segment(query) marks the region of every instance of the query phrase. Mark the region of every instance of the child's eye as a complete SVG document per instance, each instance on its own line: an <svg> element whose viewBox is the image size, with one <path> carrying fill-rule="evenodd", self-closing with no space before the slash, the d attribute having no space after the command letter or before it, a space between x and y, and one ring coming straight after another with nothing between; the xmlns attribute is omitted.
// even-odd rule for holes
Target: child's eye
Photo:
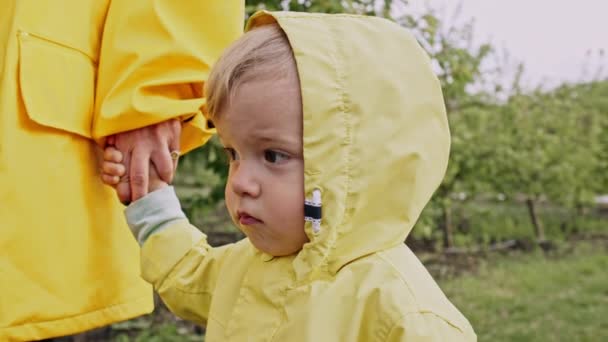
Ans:
<svg viewBox="0 0 608 342"><path fill-rule="evenodd" d="M286 154L278 151L270 150L265 150L264 153L264 157L267 162L274 163L281 163L289 159L290 157Z"/></svg>
<svg viewBox="0 0 608 342"><path fill-rule="evenodd" d="M234 149L232 148L224 148L224 150L230 162L238 160L238 155Z"/></svg>

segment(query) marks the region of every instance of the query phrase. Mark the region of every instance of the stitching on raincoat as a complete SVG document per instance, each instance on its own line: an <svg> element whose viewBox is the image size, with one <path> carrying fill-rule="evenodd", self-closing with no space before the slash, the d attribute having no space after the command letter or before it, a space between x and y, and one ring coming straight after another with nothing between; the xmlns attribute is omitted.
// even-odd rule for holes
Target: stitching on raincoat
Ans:
<svg viewBox="0 0 608 342"><path fill-rule="evenodd" d="M398 271L398 269L392 261L384 256L381 251L374 254L376 255L386 263L388 264L393 272L404 284L407 288L409 293L412 298L416 299L416 297L414 293L409 284L402 274ZM415 300L415 301L417 308L417 312L421 310L420 306L417 300Z"/></svg>
<svg viewBox="0 0 608 342"><path fill-rule="evenodd" d="M460 333L465 334L465 332L459 327L453 323L442 316L434 312L430 311L419 311L415 312L409 312L399 316L392 326L384 340L386 340L390 335L399 325L399 324L405 317L413 315L421 315L419 316L428 315L432 315L438 318L454 328L460 332Z"/></svg>
<svg viewBox="0 0 608 342"><path fill-rule="evenodd" d="M19 35L24 35L32 37L31 41L36 42L36 41L45 43L56 47L57 48L67 49L73 52L78 53L82 56L88 58L93 65L97 67L98 65L98 59L95 57L80 49L62 41L58 39L49 37L44 34L37 32L26 30L21 30L17 30Z"/></svg>
<svg viewBox="0 0 608 342"><path fill-rule="evenodd" d="M204 290L196 291L190 290L183 288L176 284L173 286L171 286L171 288L184 294L196 295L207 294L211 296L213 296L213 291ZM174 281L170 281L173 283L174 283ZM173 280L175 279L170 279Z"/></svg>
<svg viewBox="0 0 608 342"><path fill-rule="evenodd" d="M328 247L326 247L322 244L315 244L314 248L309 248L307 252L321 255L320 262L316 265L310 265L315 267L311 267L310 273L314 273L319 270L328 268L328 257L332 254L331 252L335 247L335 237L332 242L330 231L328 232L324 241ZM281 22L282 19L302 19L298 16L284 15L279 15L275 17L276 15L268 14L276 20L286 34L288 41L290 41L288 32L284 28ZM328 52L331 57L333 69L338 72L339 68L339 63L336 63L337 59L337 55L334 50ZM321 172L315 170L310 173L305 170L305 174L314 175L320 174ZM307 279L300 282L296 282L295 287L308 283ZM290 43L296 62L296 67L298 64L298 60L295 56L295 51L293 45ZM319 19L324 17L320 15L318 16L311 16L312 18ZM310 258L306 257L303 261L310 263ZM338 90L343 91L343 87L339 87ZM344 104L341 100L342 108L344 110ZM331 47L334 47L338 44L332 44ZM318 189L323 189L320 185ZM338 76L337 80L341 80ZM299 88L302 88L301 84Z"/></svg>
<svg viewBox="0 0 608 342"><path fill-rule="evenodd" d="M341 214L342 218L336 225L335 239L329 242L329 249L324 259L324 265L328 265L329 256L334 254L336 248L336 244L339 238L345 234L339 229L347 219L350 214L350 208L349 203L351 198L352 166L352 148L353 144L351 115L349 106L350 102L345 86L346 78L344 67L339 62L334 65L337 76L337 81L340 98L340 104L344 125L345 133L345 137L343 141L344 145L346 164L344 168L344 173L346 178L344 186L344 210ZM335 53L333 57L340 57L344 55L340 40L333 39L334 43L333 45ZM329 27L332 32L332 37L340 36L333 25ZM333 58L334 61L341 60ZM351 15L346 15L350 17Z"/></svg>
<svg viewBox="0 0 608 342"><path fill-rule="evenodd" d="M280 305L276 306L275 304L276 310L280 313L278 322L275 327L270 336L270 337L269 341L273 341L279 331L281 326L283 322L287 322L286 302L289 290L289 286L282 291L281 301L280 299Z"/></svg>
<svg viewBox="0 0 608 342"><path fill-rule="evenodd" d="M199 240L194 246L187 250L187 252L182 256L162 279L157 282L161 287L165 282L169 282L173 284L172 288L183 293L188 294L207 294L212 295L214 291L206 289L195 290L191 290L187 288L181 286L174 281L177 279L175 276L176 271L178 274L180 269L179 265L192 253L197 250L201 247L206 247L201 245ZM232 247L226 251L226 254L221 257L222 259L226 258L231 255L233 247ZM209 250L205 248L205 252L203 259L209 257ZM205 238L205 244L206 242L206 236ZM196 282L197 284L200 282Z"/></svg>
<svg viewBox="0 0 608 342"><path fill-rule="evenodd" d="M433 315L439 318L444 321L451 326L458 330L462 333L464 333L464 330L458 325L451 320L438 313L434 311L426 310L422 310L418 312L418 314L423 315ZM409 314L413 314L415 313L411 313Z"/></svg>
<svg viewBox="0 0 608 342"><path fill-rule="evenodd" d="M255 261L252 261L246 271L242 279L238 292L237 298L232 308L230 315L223 328L225 337L230 337L233 332L229 329L236 323L232 324L237 316L237 319L242 313L244 305L246 307L246 302L245 293L253 290L249 290L252 288L251 284L253 283L250 279L250 274L254 268L250 265L253 265ZM281 325L281 322L285 320L281 317L283 313L281 309L285 305L275 305L273 301L272 305L276 307L277 311L279 311L279 319L274 331L272 332L270 340L272 340L273 336L278 330ZM285 300L286 296L283 296L282 302L286 301ZM258 258L254 258L254 260Z"/></svg>
<svg viewBox="0 0 608 342"><path fill-rule="evenodd" d="M245 298L245 292L250 290L247 288L249 272L251 272L251 268L248 268L245 272L243 278L239 287L237 297L230 311L230 315L228 318L224 328L224 337L230 338L233 333L235 323L234 324L235 318L240 317L244 304Z"/></svg>
<svg viewBox="0 0 608 342"><path fill-rule="evenodd" d="M320 19L327 19L331 17L344 18L350 18L367 21L369 20L386 21L387 19L374 16L370 16L354 14L342 13L334 13L330 15L326 14L314 13L308 13L304 16L299 14L281 14L277 16L280 19L286 18L290 19L307 20L311 18Z"/></svg>
<svg viewBox="0 0 608 342"><path fill-rule="evenodd" d="M418 303L417 298L414 294L408 282L403 276L397 269L395 265L387 258L382 255L382 252L377 252L376 255L390 265L392 270L394 274L396 274L399 279L401 279L404 284L408 289L408 291L413 299L415 300L417 307L418 307L416 311L406 313L399 318L397 322L401 319L408 315L415 314L432 314L440 318L444 321L449 324L463 333L465 332L458 326L449 319L439 314L434 311L421 309Z"/></svg>
<svg viewBox="0 0 608 342"><path fill-rule="evenodd" d="M103 307L82 313L66 316L57 319L38 321L28 320L21 324L17 325L1 326L0 330L17 328L28 327L34 325L38 325L50 323L55 323L68 320L75 319L84 319L88 316L91 316L95 314L100 314L103 312L110 311L116 308L132 305L139 301L146 300L150 297L145 296L143 297L138 297L124 302L118 303L108 306Z"/></svg>
<svg viewBox="0 0 608 342"><path fill-rule="evenodd" d="M347 95L344 88L345 78L338 58L340 54L335 47L338 47L340 42L336 39L332 39L331 47L333 47L332 51L327 53L331 56L332 66L336 73L336 80L337 92L339 92L339 105L344 121L344 125L346 136L343 142L346 142L348 147L351 147L350 140L350 131L346 101ZM336 242L341 234L337 228L344 219L346 211L342 213L342 219L335 222L337 223L333 240L330 233L328 234L325 241L326 243L325 253L322 254L322 257L316 268L312 268L311 272L317 270L328 269L330 256L333 255L336 247ZM350 149L346 149L347 153L347 165L344 170L346 177L346 182L345 189L349 189L350 179L350 166L348 162L349 161ZM332 38L337 36L334 28L330 26L331 31L330 36ZM303 19L299 16L284 16L293 19ZM325 18L322 16L313 16L314 18L319 19ZM348 190L344 192L348 195Z"/></svg>
<svg viewBox="0 0 608 342"><path fill-rule="evenodd" d="M210 311L208 317L207 321L211 321L212 320L216 323L221 326L222 330L224 330L225 333L226 325L217 319L213 315L212 317L211 313Z"/></svg>

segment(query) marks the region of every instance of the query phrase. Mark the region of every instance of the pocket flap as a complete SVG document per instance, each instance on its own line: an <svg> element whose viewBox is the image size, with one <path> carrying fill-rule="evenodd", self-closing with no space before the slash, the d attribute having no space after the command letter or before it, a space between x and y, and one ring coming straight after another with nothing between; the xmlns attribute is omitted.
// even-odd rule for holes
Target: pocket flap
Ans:
<svg viewBox="0 0 608 342"><path fill-rule="evenodd" d="M74 133L87 138L91 138L91 129L94 106L95 73L96 67L91 59L77 50L62 45L57 43L22 32L19 36L20 49L19 72L19 81L21 93L26 110L30 119L42 125Z"/></svg>

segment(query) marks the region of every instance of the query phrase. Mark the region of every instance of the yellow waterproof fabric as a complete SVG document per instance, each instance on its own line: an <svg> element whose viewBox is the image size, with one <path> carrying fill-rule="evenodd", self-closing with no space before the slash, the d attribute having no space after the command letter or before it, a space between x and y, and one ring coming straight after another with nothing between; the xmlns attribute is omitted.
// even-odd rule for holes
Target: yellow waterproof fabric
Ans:
<svg viewBox="0 0 608 342"><path fill-rule="evenodd" d="M122 206L111 188L103 186L100 180L94 140L102 140L104 136L145 126L176 117L184 119L183 151L203 144L210 135L199 109L203 102L200 89L210 67L225 47L242 33L244 9L243 0L204 1L193 0L2 0L0 14L0 341L33 340L74 333L148 313L153 307L151 288L140 278L138 248L125 223Z"/></svg>
<svg viewBox="0 0 608 342"><path fill-rule="evenodd" d="M247 239L219 248L210 248L204 235L183 220L149 237L142 248L142 272L173 311L184 318L207 324L206 341L476 341L476 336L468 321L449 301L416 257L403 242L443 177L448 163L450 136L440 85L432 71L429 59L411 34L399 26L384 19L361 16L259 12L250 19L249 28L277 21L287 34L293 49L299 71L303 101L305 176L305 191L309 198L314 188L322 190L323 216L320 233L314 234L309 222L305 228L310 240L296 256L273 258L256 250Z"/></svg>

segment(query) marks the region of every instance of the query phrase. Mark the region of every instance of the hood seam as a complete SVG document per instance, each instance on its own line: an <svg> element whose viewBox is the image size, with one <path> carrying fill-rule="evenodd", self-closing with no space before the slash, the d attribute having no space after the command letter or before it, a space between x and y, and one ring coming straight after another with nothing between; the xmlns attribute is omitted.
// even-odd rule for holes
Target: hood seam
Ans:
<svg viewBox="0 0 608 342"><path fill-rule="evenodd" d="M329 273L334 275L335 273L330 264L330 260L334 253L338 242L341 236L347 234L341 230L348 218L350 211L351 184L352 180L352 156L353 138L352 129L353 131L352 119L350 115L350 99L345 89L346 79L346 70L340 63L336 63L335 67L336 73L336 81L339 87L339 102L344 124L345 134L343 141L345 144L345 169L344 171L346 180L344 186L344 208L341 216L341 220L337 222L334 228L335 232L333 240L328 241L328 249L324 259L324 263ZM334 45L335 57L334 61L340 60L344 55L341 41L334 37L340 36L335 27L331 26L332 34Z"/></svg>

